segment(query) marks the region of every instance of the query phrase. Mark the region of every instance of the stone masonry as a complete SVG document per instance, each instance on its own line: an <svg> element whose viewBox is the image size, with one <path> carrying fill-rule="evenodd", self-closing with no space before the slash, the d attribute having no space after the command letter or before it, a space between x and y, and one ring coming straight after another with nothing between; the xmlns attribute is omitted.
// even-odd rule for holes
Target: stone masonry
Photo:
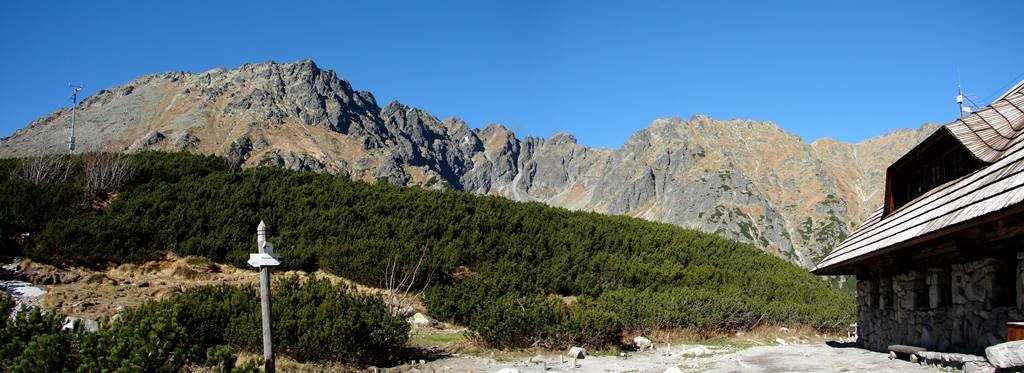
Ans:
<svg viewBox="0 0 1024 373"><path fill-rule="evenodd" d="M1016 263L1006 263L991 258L955 264L945 268L929 268L880 277L859 279L857 285L857 316L859 340L865 348L883 352L891 344L919 346L934 351L982 353L986 347L1007 341L1006 322L1024 320L1022 309L1024 302L1020 288L1024 286L1024 259L1019 255ZM1012 297L1007 297L1007 286L1013 288Z"/></svg>

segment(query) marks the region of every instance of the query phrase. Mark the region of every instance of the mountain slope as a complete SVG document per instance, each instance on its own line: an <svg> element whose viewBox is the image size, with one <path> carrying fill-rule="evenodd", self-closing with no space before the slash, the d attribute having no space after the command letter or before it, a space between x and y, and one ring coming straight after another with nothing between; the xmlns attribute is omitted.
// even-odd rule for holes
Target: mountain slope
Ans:
<svg viewBox="0 0 1024 373"><path fill-rule="evenodd" d="M699 229L753 244L807 268L843 238L880 202L884 166L936 129L930 125L914 130L901 130L853 145L825 139L809 143L769 122L742 120L721 121L704 116L660 119L634 134L619 150L579 146L572 135L559 132L547 139L532 137L520 138L500 124L474 130L458 118L441 120L424 111L393 102L381 108L370 93L357 91L333 72L306 60L288 64L263 63L197 73L178 72L148 75L121 86L100 92L80 102L77 125L79 148L134 152L148 149L225 155L239 166L278 165L296 169L337 173L368 181L383 179L393 184L451 188L574 209L633 216ZM0 142L0 157L15 157L64 151L70 111L63 109L40 118Z"/></svg>

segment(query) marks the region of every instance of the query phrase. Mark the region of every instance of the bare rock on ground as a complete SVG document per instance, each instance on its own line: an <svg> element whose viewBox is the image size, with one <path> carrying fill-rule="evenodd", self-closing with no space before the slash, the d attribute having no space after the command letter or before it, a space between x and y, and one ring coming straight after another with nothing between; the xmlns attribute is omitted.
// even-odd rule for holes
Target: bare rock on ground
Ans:
<svg viewBox="0 0 1024 373"><path fill-rule="evenodd" d="M1024 341L1012 341L988 347L985 351L989 362L996 367L1004 369L1019 367L1024 367Z"/></svg>
<svg viewBox="0 0 1024 373"><path fill-rule="evenodd" d="M568 358L572 358L583 359L587 357L587 352L585 348L580 347L576 347L574 346L569 349L567 353Z"/></svg>
<svg viewBox="0 0 1024 373"><path fill-rule="evenodd" d="M424 314L419 312L417 312L406 320L406 321L415 326L430 326L436 324L436 320L435 320Z"/></svg>
<svg viewBox="0 0 1024 373"><path fill-rule="evenodd" d="M653 349L653 344L651 340L645 337L641 336L637 336L633 338L634 345L638 351L642 351L646 349Z"/></svg>

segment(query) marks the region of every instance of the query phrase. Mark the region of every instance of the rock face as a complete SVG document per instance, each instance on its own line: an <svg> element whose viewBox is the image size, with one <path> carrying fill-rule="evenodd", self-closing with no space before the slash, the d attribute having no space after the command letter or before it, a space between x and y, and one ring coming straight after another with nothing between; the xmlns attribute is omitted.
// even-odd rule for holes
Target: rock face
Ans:
<svg viewBox="0 0 1024 373"><path fill-rule="evenodd" d="M79 104L77 133L80 149L123 151L158 150L224 155L237 166L275 165L296 169L347 175L356 179L430 188L451 188L479 194L498 195L521 201L536 201L571 209L632 216L717 233L728 238L748 242L805 267L811 267L879 205L885 166L937 128L933 126L898 131L853 145L825 139L809 143L769 122L742 120L719 121L706 116L660 119L638 132L618 149L581 147L572 135L558 132L549 138L520 137L496 123L477 130L456 117L441 120L424 111L394 101L381 109L370 93L353 90L348 82L306 60L288 64L270 62L197 73L177 72L149 75L89 97ZM17 157L64 150L70 110L64 109L39 118L0 143L0 157Z"/></svg>

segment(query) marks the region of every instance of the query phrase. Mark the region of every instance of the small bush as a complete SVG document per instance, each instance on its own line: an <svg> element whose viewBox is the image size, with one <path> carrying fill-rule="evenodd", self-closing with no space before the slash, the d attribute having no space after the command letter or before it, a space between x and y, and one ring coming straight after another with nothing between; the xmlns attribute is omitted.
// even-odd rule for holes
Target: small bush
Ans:
<svg viewBox="0 0 1024 373"><path fill-rule="evenodd" d="M218 345L207 350L207 365L222 373L230 373L234 368L237 361L236 351L228 345Z"/></svg>
<svg viewBox="0 0 1024 373"><path fill-rule="evenodd" d="M194 333L201 332L181 323L180 318L189 312L179 305L156 302L149 302L129 312L101 332L86 334L81 342L82 348L81 369L85 371L144 371L148 372L165 371L170 372L181 371L185 366L204 362L206 346L194 338Z"/></svg>
<svg viewBox="0 0 1024 373"><path fill-rule="evenodd" d="M556 345L560 347L573 346L612 346L619 342L622 325L618 314L595 307L590 301L579 301L568 308L568 313L558 326L557 341Z"/></svg>
<svg viewBox="0 0 1024 373"><path fill-rule="evenodd" d="M486 304L471 314L468 325L474 336L481 342L489 346L502 348L511 347L541 346L558 349L576 345L599 347L613 345L618 342L620 332L622 328L618 315L595 307L593 303L586 300L580 301L569 306L556 296L528 295L505 295L497 300Z"/></svg>
<svg viewBox="0 0 1024 373"><path fill-rule="evenodd" d="M58 332L54 333L37 335L30 340L20 355L13 359L10 366L10 372L58 372L70 367L77 365L76 356L67 352L73 349L73 334Z"/></svg>
<svg viewBox="0 0 1024 373"><path fill-rule="evenodd" d="M302 283L295 277L285 278L275 284L274 313L277 323L275 330L282 352L300 361L333 361L378 364L396 360L408 339L409 325L404 319L390 315L379 297L374 295L360 294L348 286L331 284L327 279L313 277Z"/></svg>
<svg viewBox="0 0 1024 373"><path fill-rule="evenodd" d="M565 306L556 298L537 295L529 296L506 295L484 305L474 313L468 323L468 327L482 342L494 347L518 347L550 344L557 330L553 329L562 319Z"/></svg>
<svg viewBox="0 0 1024 373"><path fill-rule="evenodd" d="M77 331L62 331L63 316L55 313L43 313L36 307L25 309L19 309L12 318L4 317L0 321L0 370L25 372L42 371L59 371L63 366L74 365L72 357L65 356L60 352L69 351L72 345L69 340ZM4 315L10 315L16 304L9 294L0 292L0 311Z"/></svg>
<svg viewBox="0 0 1024 373"><path fill-rule="evenodd" d="M408 338L409 325L402 319L388 315L379 296L361 294L346 286L332 284L327 280L314 277L302 281L293 276L275 281L272 294L273 334L277 351L298 361L337 362L360 364L373 364L393 361L400 353ZM262 351L262 335L258 293L255 288L231 286L199 287L171 299L154 303L153 307L168 308L173 307L189 311L177 315L178 323L192 331L191 341L205 349L219 344L249 351Z"/></svg>

